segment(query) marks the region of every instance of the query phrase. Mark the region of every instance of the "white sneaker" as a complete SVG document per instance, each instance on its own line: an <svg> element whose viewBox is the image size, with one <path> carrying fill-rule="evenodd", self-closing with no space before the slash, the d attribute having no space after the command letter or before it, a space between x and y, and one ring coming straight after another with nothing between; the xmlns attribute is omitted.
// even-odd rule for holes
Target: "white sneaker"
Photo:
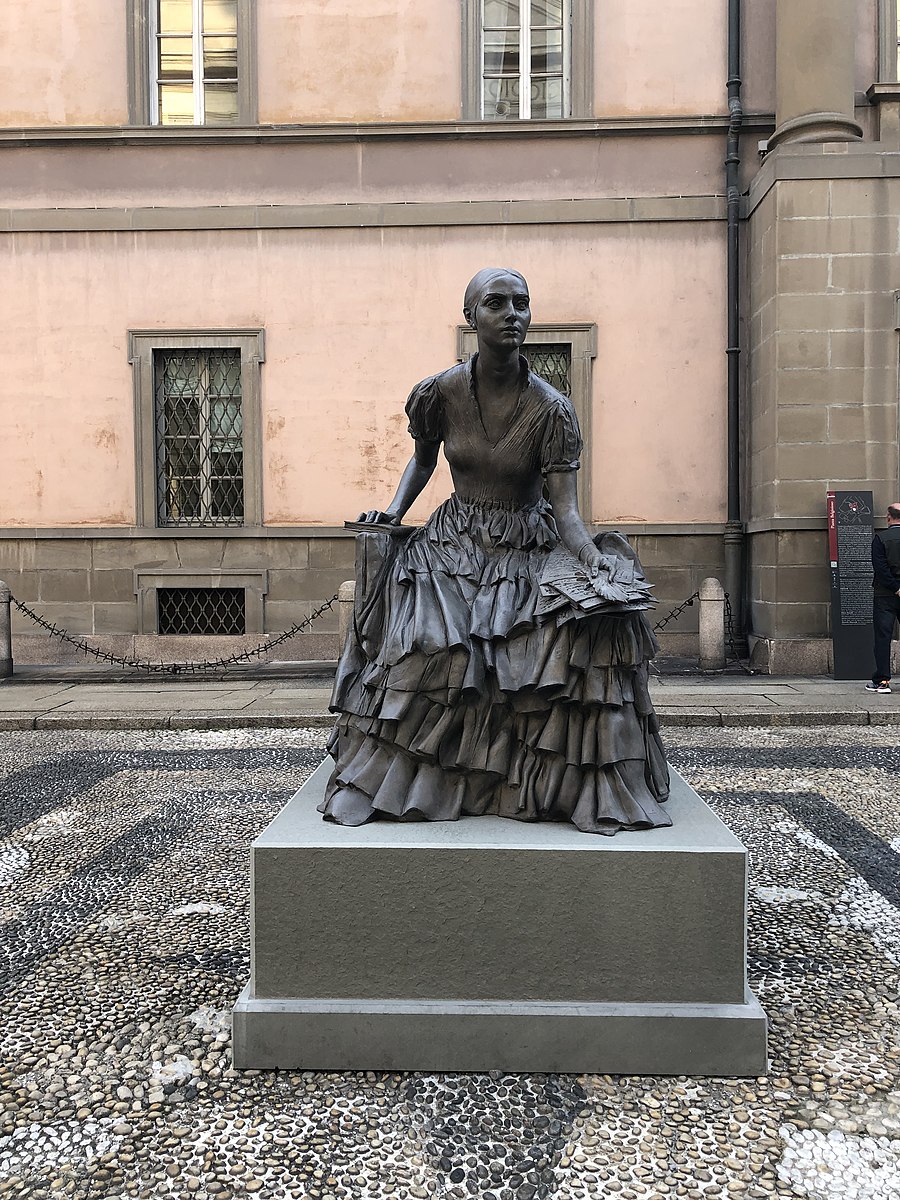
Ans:
<svg viewBox="0 0 900 1200"><path fill-rule="evenodd" d="M883 680L879 682L869 681L865 686L867 691L883 694L891 694L892 691L889 680Z"/></svg>

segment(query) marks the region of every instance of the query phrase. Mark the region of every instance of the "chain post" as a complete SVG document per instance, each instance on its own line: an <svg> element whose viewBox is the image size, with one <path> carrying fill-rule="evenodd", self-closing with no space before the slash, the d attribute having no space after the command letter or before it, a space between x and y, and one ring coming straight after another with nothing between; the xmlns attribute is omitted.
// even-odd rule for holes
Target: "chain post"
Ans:
<svg viewBox="0 0 900 1200"><path fill-rule="evenodd" d="M0 580L0 678L7 678L13 676L13 664L11 626L11 614L12 594L7 584Z"/></svg>

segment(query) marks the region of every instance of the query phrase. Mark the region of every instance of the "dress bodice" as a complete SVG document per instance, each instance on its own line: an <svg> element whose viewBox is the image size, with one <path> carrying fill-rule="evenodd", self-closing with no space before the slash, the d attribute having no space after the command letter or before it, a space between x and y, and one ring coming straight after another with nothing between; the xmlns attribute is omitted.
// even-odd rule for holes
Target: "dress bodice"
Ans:
<svg viewBox="0 0 900 1200"><path fill-rule="evenodd" d="M531 372L524 357L518 403L507 427L497 440L492 440L485 429L475 387L475 358L421 382L412 392L406 405L410 432L419 441L442 442L457 495L464 500L488 500L527 506L536 503L541 497L543 476L551 472L577 470L583 444L572 402Z"/></svg>

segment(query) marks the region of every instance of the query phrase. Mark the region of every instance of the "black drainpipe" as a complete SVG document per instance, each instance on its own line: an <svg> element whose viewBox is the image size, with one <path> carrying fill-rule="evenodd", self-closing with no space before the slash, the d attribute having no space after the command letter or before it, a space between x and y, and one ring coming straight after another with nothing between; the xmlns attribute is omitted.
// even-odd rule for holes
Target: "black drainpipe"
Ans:
<svg viewBox="0 0 900 1200"><path fill-rule="evenodd" d="M741 519L740 334L740 188L739 179L740 157L740 134L743 117L741 97L741 0L728 0L728 75L727 84L729 119L726 157L727 253L727 519L724 535L725 589L729 595L732 608L735 635L743 638L744 527Z"/></svg>

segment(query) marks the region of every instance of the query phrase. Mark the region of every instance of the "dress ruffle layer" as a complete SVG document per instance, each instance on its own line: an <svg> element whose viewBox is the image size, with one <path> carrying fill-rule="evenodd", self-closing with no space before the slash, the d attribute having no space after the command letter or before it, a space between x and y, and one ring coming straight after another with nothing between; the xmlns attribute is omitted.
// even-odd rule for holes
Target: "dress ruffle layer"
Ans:
<svg viewBox="0 0 900 1200"><path fill-rule="evenodd" d="M522 510L499 504L467 504L454 497L439 508L425 527L400 544L358 607L336 680L332 709L340 714L328 746L337 763L321 811L344 824L359 824L377 815L399 819L451 820L469 814L569 821L585 832L606 833L672 824L661 804L668 794L668 771L648 690L648 662L657 644L642 612L560 619L535 617L542 563L559 540L547 505Z"/></svg>

